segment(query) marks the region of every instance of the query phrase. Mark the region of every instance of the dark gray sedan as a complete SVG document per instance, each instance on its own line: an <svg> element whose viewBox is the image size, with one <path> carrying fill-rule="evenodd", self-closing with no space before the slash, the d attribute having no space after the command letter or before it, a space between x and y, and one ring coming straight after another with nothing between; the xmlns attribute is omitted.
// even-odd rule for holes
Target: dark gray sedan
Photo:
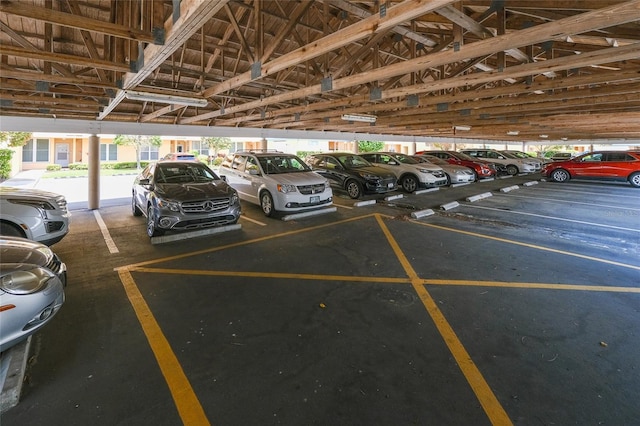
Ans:
<svg viewBox="0 0 640 426"><path fill-rule="evenodd" d="M191 161L164 161L149 164L135 179L132 190L132 212L134 216L146 215L147 221L147 233L150 238L162 235L167 231L183 231L237 223L242 212L237 192L203 163Z"/></svg>

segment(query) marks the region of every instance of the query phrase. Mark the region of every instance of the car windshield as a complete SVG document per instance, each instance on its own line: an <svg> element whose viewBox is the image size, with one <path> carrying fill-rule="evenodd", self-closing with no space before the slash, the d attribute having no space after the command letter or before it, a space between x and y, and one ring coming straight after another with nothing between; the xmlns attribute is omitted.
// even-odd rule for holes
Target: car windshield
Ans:
<svg viewBox="0 0 640 426"><path fill-rule="evenodd" d="M450 165L446 161L434 156L426 155L421 157L425 159L429 162L438 165Z"/></svg>
<svg viewBox="0 0 640 426"><path fill-rule="evenodd" d="M454 156L459 159L462 160L471 161L475 161L477 160L467 154L461 153L456 153Z"/></svg>
<svg viewBox="0 0 640 426"><path fill-rule="evenodd" d="M171 183L175 184L208 182L219 179L218 176L209 169L197 163L191 164L174 164L158 165L155 172L156 178L156 183Z"/></svg>
<svg viewBox="0 0 640 426"><path fill-rule="evenodd" d="M338 161L345 167L350 169L353 168L358 168L371 166L371 163L362 157L357 155L341 155L337 157Z"/></svg>
<svg viewBox="0 0 640 426"><path fill-rule="evenodd" d="M261 156L257 158L262 168L266 174L292 173L293 172L306 172L311 170L301 159L293 155L270 155L268 156Z"/></svg>
<svg viewBox="0 0 640 426"><path fill-rule="evenodd" d="M401 163L408 164L418 164L420 163L416 160L406 155L402 154L396 154L395 153L394 158Z"/></svg>

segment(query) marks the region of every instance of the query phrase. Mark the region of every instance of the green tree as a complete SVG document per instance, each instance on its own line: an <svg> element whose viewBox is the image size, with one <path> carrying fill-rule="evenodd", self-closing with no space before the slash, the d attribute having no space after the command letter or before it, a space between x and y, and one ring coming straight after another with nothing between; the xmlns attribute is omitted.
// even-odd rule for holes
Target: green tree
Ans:
<svg viewBox="0 0 640 426"><path fill-rule="evenodd" d="M0 132L0 143L5 144L3 143L8 143L8 146L12 147L16 147L23 146L32 138L32 132Z"/></svg>
<svg viewBox="0 0 640 426"><path fill-rule="evenodd" d="M220 150L227 149L231 146L232 142L230 138L226 137L202 137L201 141L204 145L208 146L211 151L213 151L213 158L216 158Z"/></svg>
<svg viewBox="0 0 640 426"><path fill-rule="evenodd" d="M358 141L358 152L373 152L382 150L384 147L384 142L378 141Z"/></svg>
<svg viewBox="0 0 640 426"><path fill-rule="evenodd" d="M140 152L142 147L147 146L157 146L159 147L162 143L160 136L136 135L117 135L114 140L115 145L127 145L135 147L136 155L136 165L137 169L140 169Z"/></svg>

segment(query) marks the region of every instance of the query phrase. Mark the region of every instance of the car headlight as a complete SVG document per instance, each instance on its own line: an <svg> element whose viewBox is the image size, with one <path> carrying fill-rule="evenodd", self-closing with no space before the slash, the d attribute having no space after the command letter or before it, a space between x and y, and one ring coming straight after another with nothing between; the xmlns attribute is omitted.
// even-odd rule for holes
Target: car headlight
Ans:
<svg viewBox="0 0 640 426"><path fill-rule="evenodd" d="M278 192L286 193L295 192L296 192L296 188L295 185L287 184L278 184L277 187Z"/></svg>
<svg viewBox="0 0 640 426"><path fill-rule="evenodd" d="M422 168L418 168L418 171L422 173L431 173L431 170L426 169Z"/></svg>
<svg viewBox="0 0 640 426"><path fill-rule="evenodd" d="M324 182L325 188L326 189L330 188L330 184L328 180Z"/></svg>
<svg viewBox="0 0 640 426"><path fill-rule="evenodd" d="M55 276L51 271L34 266L33 268L29 269L13 271L1 277L0 282L0 289L8 293L18 295L24 295L34 293L44 288L49 280Z"/></svg>
<svg viewBox="0 0 640 426"><path fill-rule="evenodd" d="M358 173L363 179L368 180L378 180L379 178L379 176L370 173L364 172L360 172Z"/></svg>
<svg viewBox="0 0 640 426"><path fill-rule="evenodd" d="M167 200L161 198L157 198L157 203L160 208L166 209L174 212L178 212L180 211L179 204L175 202Z"/></svg>

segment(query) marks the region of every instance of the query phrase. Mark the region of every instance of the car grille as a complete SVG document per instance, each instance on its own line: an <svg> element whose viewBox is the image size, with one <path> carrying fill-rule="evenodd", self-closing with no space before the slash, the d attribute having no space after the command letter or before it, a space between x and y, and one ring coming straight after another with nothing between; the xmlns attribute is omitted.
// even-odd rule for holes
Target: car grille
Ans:
<svg viewBox="0 0 640 426"><path fill-rule="evenodd" d="M207 213L225 210L229 207L230 203L230 199L227 197L223 198L219 198L213 199L183 202L181 204L182 209L185 214L194 214Z"/></svg>
<svg viewBox="0 0 640 426"><path fill-rule="evenodd" d="M46 232L49 233L55 232L59 231L63 229L65 225L64 222L60 221L47 221L46 223L45 221Z"/></svg>
<svg viewBox="0 0 640 426"><path fill-rule="evenodd" d="M301 186L297 186L298 191L302 194L305 195L314 194L318 194L324 192L325 188L324 182L323 184L305 185Z"/></svg>
<svg viewBox="0 0 640 426"><path fill-rule="evenodd" d="M225 215L221 216L180 221L176 224L173 229L178 230L194 229L210 227L216 226L223 225L236 222L237 218L232 215Z"/></svg>

